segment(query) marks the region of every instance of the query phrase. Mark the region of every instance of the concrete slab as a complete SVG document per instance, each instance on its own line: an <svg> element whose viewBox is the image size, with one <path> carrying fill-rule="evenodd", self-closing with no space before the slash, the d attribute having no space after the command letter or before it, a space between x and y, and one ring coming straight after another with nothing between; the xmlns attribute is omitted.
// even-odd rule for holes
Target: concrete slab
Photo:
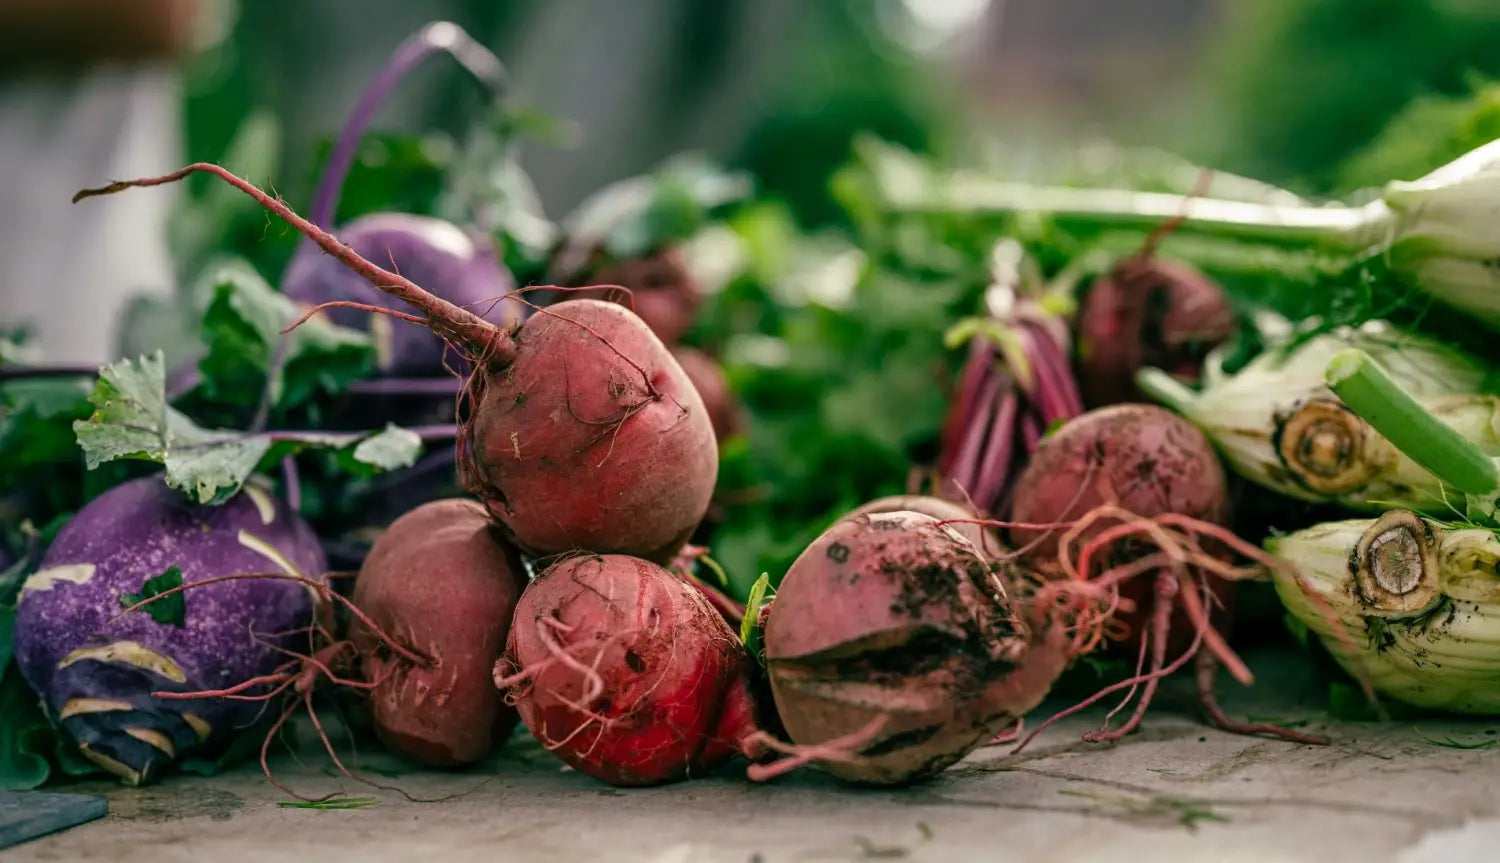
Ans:
<svg viewBox="0 0 1500 863"><path fill-rule="evenodd" d="M89 783L76 790L108 792L109 818L2 853L9 861L307 861L621 861L632 863L810 863L818 861L1210 861L1272 863L1459 863L1500 860L1500 723L1447 721L1377 725L1312 722L1337 739L1329 748L1220 734L1196 722L1179 687L1169 692L1142 731L1116 746L1083 744L1077 738L1103 718L1098 712L1056 726L1018 755L1001 746L983 749L930 784L898 791L854 790L816 773L789 776L768 785L752 785L732 768L715 777L658 789L616 790L563 768L530 739L517 739L486 768L460 774L409 773L380 779L419 798L463 795L440 803L410 803L394 793L343 783L347 792L380 797L372 808L327 812L280 807L289 798L269 785L253 766L211 779L176 777L144 790ZM1263 682L1251 691L1225 689L1226 709L1243 714L1306 715L1309 690L1275 682L1296 679L1295 655L1262 652L1251 660ZM278 777L307 794L338 789L310 746L276 763ZM372 754L362 762L384 772L396 763ZM1445 737L1474 749L1439 745Z"/></svg>

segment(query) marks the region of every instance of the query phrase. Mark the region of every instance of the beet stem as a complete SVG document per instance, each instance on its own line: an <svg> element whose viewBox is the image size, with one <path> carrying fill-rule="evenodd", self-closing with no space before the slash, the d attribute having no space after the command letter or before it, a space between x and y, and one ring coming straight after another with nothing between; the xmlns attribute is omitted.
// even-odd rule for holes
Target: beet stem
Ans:
<svg viewBox="0 0 1500 863"><path fill-rule="evenodd" d="M987 511L997 512L996 504L1009 479L1015 440L1015 423L1020 406L1018 393L1013 387L1007 389L1001 397L992 423L988 442L978 469L973 491L974 501Z"/></svg>
<svg viewBox="0 0 1500 863"><path fill-rule="evenodd" d="M957 457L965 429L969 426L974 403L988 374L992 373L994 349L984 338L976 338L970 341L969 355L962 372L959 391L947 417L941 434L942 450L938 466L939 475L949 474Z"/></svg>
<svg viewBox="0 0 1500 863"><path fill-rule="evenodd" d="M281 464L285 489L285 494L288 505L293 512L301 512L301 487L299 475L293 456L289 455L282 460Z"/></svg>
<svg viewBox="0 0 1500 863"><path fill-rule="evenodd" d="M979 462L987 436L991 429L990 423L1003 389L1009 389L1012 385L1008 374L998 369L992 369L978 395L968 422L968 431L964 437L949 478L954 483L966 490L972 488L978 478Z"/></svg>
<svg viewBox="0 0 1500 863"><path fill-rule="evenodd" d="M133 187L150 187L176 182L193 173L208 173L218 177L251 197L311 239L322 249L381 290L404 301L424 314L431 329L446 339L467 349L492 368L503 368L515 359L516 345L510 335L471 312L432 294L401 275L384 269L360 256L333 235L295 213L288 205L219 165L200 161L158 177L113 182L103 187L81 190L73 196L74 203L89 197L117 193Z"/></svg>
<svg viewBox="0 0 1500 863"><path fill-rule="evenodd" d="M447 52L475 78L493 92L501 92L507 83L504 67L493 53L452 22L438 21L427 25L398 45L385 66L361 94L349 116L329 157L309 211L311 222L325 228L331 226L344 183L355 159L361 141L374 116L394 88L430 56L439 52Z"/></svg>

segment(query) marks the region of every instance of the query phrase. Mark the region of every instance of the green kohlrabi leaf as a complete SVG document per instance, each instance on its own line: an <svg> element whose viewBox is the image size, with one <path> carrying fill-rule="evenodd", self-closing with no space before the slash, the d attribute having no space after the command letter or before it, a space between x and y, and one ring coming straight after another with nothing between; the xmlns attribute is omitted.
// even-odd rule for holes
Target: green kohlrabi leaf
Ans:
<svg viewBox="0 0 1500 863"><path fill-rule="evenodd" d="M202 319L202 339L208 350L198 364L203 374L202 387L207 398L231 404L255 404L259 401L280 337L280 331L299 317L295 304L264 281L247 263L232 260L217 267L206 277L212 284L212 298ZM350 382L368 375L375 365L375 348L369 335L312 318L288 334L285 361L270 384L271 405L282 410L299 405L320 394L337 394Z"/></svg>
<svg viewBox="0 0 1500 863"><path fill-rule="evenodd" d="M93 384L91 379L82 376L17 379L0 383L0 488L11 489L25 484L23 477L40 467L77 458L77 450L66 431L73 421L87 416L90 411L88 396Z"/></svg>
<svg viewBox="0 0 1500 863"><path fill-rule="evenodd" d="M367 475L380 471L410 466L421 447L421 438L412 431L388 423L384 429L362 439L350 449L344 451L348 456L342 460L344 470L359 475Z"/></svg>
<svg viewBox="0 0 1500 863"><path fill-rule="evenodd" d="M205 429L166 403L163 359L159 351L151 357L122 361L103 368L90 400L96 409L88 419L76 422L73 427L90 469L117 459L143 459L164 465L167 483L204 503L220 503L232 496L254 472L287 456L306 449L352 450L352 462L366 469L386 470L413 464L420 449L420 439L413 433L387 428L378 433L348 433L275 431L258 433ZM361 450L358 445L371 439L380 441Z"/></svg>
<svg viewBox="0 0 1500 863"><path fill-rule="evenodd" d="M120 595L119 601L122 608L128 608L182 586L182 574L179 567L173 566L160 574L146 579L140 592ZM185 626L186 596L184 592L177 592L144 605L140 610L148 614L158 623L180 627Z"/></svg>

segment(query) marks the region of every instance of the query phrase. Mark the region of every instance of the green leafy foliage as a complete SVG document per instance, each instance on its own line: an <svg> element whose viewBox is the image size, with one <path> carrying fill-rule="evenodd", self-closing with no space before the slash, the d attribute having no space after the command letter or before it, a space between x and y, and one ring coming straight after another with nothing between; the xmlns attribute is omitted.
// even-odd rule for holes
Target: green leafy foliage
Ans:
<svg viewBox="0 0 1500 863"><path fill-rule="evenodd" d="M650 174L629 178L605 187L585 201L563 221L572 253L578 257L569 266L582 266L595 248L603 252L605 260L622 260L644 256L667 245L687 239L705 226L711 215L749 196L753 187L747 175L725 171L701 156L686 153L674 158Z"/></svg>
<svg viewBox="0 0 1500 863"><path fill-rule="evenodd" d="M73 425L89 467L118 459L142 459L164 465L167 483L203 503L219 503L231 497L252 474L290 454L309 449L351 450L351 465L365 470L387 470L412 465L422 445L419 436L391 425L378 433L289 432L255 433L205 429L166 402L163 360L159 352L150 357L122 361L103 368L90 400L96 408L90 417Z"/></svg>
<svg viewBox="0 0 1500 863"><path fill-rule="evenodd" d="M1207 147L1215 165L1316 191L1328 191L1344 164L1415 97L1424 94L1462 94L1470 74L1500 74L1500 56L1491 49L1500 31L1492 4L1453 0L1414 3L1403 0L1261 0L1226 5L1226 17L1213 42L1202 52L1207 65L1201 76L1214 109L1200 125L1217 139Z"/></svg>
<svg viewBox="0 0 1500 863"><path fill-rule="evenodd" d="M832 235L801 236L787 212L770 204L746 208L729 220L747 257L742 269L709 303L693 338L718 350L727 376L750 416L750 433L721 447L721 488L727 501L725 520L712 539L714 555L736 579L734 594L743 599L752 587L748 573L767 573L774 587L796 555L838 516L871 498L904 490L913 467L932 461L956 362L943 337L955 320L973 313L985 280L986 237L974 226L893 219L851 185L846 200L852 211L869 213L856 244Z"/></svg>
<svg viewBox="0 0 1500 863"><path fill-rule="evenodd" d="M379 211L434 215L444 189L447 177L458 156L458 146L451 136L441 133L415 135L384 132L369 132L364 137L341 190L335 224L345 224L360 216ZM333 145L332 139L324 139L319 144L309 177L309 186L320 176Z"/></svg>
<svg viewBox="0 0 1500 863"><path fill-rule="evenodd" d="M17 597L24 579L35 569L41 549L55 532L56 525L39 531L26 522L20 532L26 536L30 547L10 566L0 573L0 791L19 791L33 789L42 785L60 768L72 775L79 775L97 769L80 758L68 758L71 750L64 746L57 732L43 711L40 700L25 682L13 660L12 638Z"/></svg>
<svg viewBox="0 0 1500 863"><path fill-rule="evenodd" d="M763 607L771 600L770 578L768 573L762 573L760 577L753 583L749 591L745 613L741 623L740 637L749 655L758 662L763 662L763 647L759 624L759 617Z"/></svg>
<svg viewBox="0 0 1500 863"><path fill-rule="evenodd" d="M205 280L212 285L212 295L201 321L201 337L207 351L199 361L204 396L216 402L234 405L255 405L260 399L283 329L300 317L296 305L269 285L247 264L232 260L209 271ZM284 361L268 384L271 406L283 413L321 395L335 395L344 391L350 382L367 376L375 366L375 348L370 335L314 318L306 321L288 334Z"/></svg>
<svg viewBox="0 0 1500 863"><path fill-rule="evenodd" d="M57 747L57 736L42 711L37 697L22 679L13 663L8 662L0 668L0 749L0 791L19 791L35 789L45 783L52 771L50 757Z"/></svg>
<svg viewBox="0 0 1500 863"><path fill-rule="evenodd" d="M158 623L179 627L185 626L186 606L186 593L181 591L162 596L183 585L182 573L179 567L173 566L162 573L145 579L140 592L120 595L119 601L122 608L128 609L155 597L160 597L140 608Z"/></svg>
<svg viewBox="0 0 1500 863"><path fill-rule="evenodd" d="M1420 96L1387 123L1381 132L1356 152L1338 171L1338 186L1346 191L1380 186L1391 180L1413 180L1481 145L1500 138L1500 84L1476 83L1471 93L1451 96L1432 94Z"/></svg>
<svg viewBox="0 0 1500 863"><path fill-rule="evenodd" d="M447 185L437 207L439 215L457 223L470 223L491 235L505 264L520 283L528 283L542 274L561 237L561 228L547 217L539 193L519 162L519 144L530 137L556 142L569 136L565 125L545 113L520 105L495 105L470 131L469 137L448 175Z"/></svg>
<svg viewBox="0 0 1500 863"><path fill-rule="evenodd" d="M277 273L295 245L295 232L283 225L273 226L264 209L250 197L213 178L196 176L187 179L185 197L168 217L167 237L180 285L190 281L223 254L241 256L252 262L262 273ZM266 109L247 105L223 150L204 155L204 159L214 161L255 183L272 182L281 167L282 124ZM134 327L126 324L124 350L131 354L165 346L165 342L149 341L146 345L130 344ZM134 322L149 326L156 317L144 314ZM168 300L159 311L176 311ZM196 319L189 314L185 321L190 328Z"/></svg>
<svg viewBox="0 0 1500 863"><path fill-rule="evenodd" d="M13 379L0 384L0 488L17 488L27 484L27 478L36 475L40 468L76 461L77 449L67 434L57 435L59 429L66 430L73 421L87 416L90 411L88 396L94 382L82 375Z"/></svg>

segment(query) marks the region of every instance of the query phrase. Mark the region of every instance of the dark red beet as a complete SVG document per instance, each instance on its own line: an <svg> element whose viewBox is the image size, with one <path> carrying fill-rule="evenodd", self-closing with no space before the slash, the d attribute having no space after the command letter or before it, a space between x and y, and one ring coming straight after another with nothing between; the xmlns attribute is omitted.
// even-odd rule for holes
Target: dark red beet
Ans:
<svg viewBox="0 0 1500 863"><path fill-rule="evenodd" d="M1198 379L1207 352L1233 335L1235 324L1232 309L1222 289L1204 274L1183 263L1160 259L1131 257L1119 263L1111 272L1094 283L1084 299L1077 320L1078 381L1086 406L1095 407L1140 399L1134 376L1143 367L1156 367L1189 381Z"/></svg>

